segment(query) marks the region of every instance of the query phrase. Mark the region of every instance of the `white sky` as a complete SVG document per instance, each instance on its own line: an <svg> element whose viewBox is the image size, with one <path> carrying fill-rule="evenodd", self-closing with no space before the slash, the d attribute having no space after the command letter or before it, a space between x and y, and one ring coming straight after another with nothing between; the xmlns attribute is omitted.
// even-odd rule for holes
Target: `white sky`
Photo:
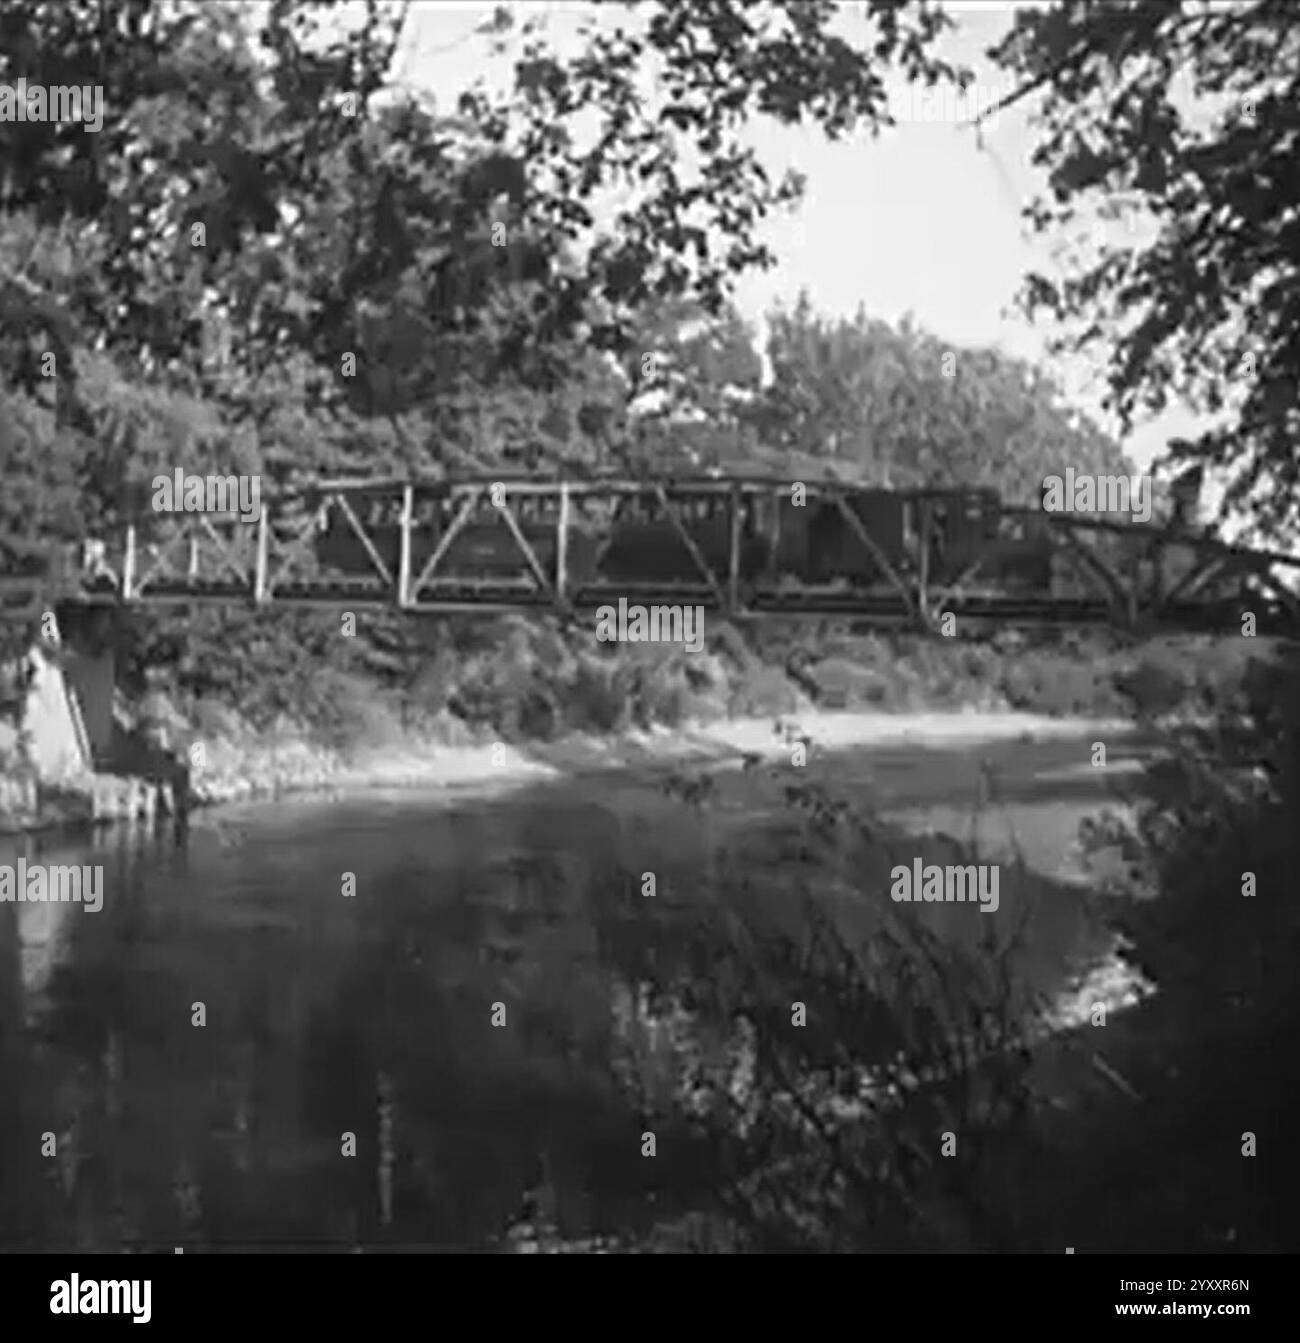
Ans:
<svg viewBox="0 0 1300 1343"><path fill-rule="evenodd" d="M763 235L779 259L775 269L740 281L737 305L762 334L764 313L776 303L792 303L805 288L820 313L849 317L863 304L869 315L895 322L910 311L920 325L958 344L991 345L1045 363L1046 330L1031 326L1010 307L1026 271L1049 266L1042 241L1030 241L1017 215L1042 180L1028 162L1032 143L1025 110L1017 106L986 127L982 153L972 130L955 124L909 121L873 140L866 132L833 145L817 131L756 125L751 140L774 175L794 166L807 178L806 198L795 214L769 222ZM422 2L415 6L397 77L435 95L441 108L450 109L458 92L479 77L500 80L507 68L472 30L492 12L492 4ZM1013 5L991 3L947 5L957 25L942 45L943 55L974 68L985 81L976 94L990 100L1007 90L1006 80L981 55L1011 23ZM1142 470L1171 436L1193 432L1196 423L1189 415L1171 414L1138 426L1122 446ZM1115 433L1117 425L1100 413L1099 369L1078 363L1052 368L1073 397ZM555 42L563 49L586 5L525 0L515 11L547 9ZM868 32L857 5L844 5L844 33Z"/></svg>

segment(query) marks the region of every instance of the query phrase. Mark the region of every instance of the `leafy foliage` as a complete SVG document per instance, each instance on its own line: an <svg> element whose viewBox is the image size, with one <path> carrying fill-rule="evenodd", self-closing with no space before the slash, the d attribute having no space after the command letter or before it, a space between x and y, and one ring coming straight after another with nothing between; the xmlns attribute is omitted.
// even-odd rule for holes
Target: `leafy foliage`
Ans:
<svg viewBox="0 0 1300 1343"><path fill-rule="evenodd" d="M1069 412L1061 389L1043 372L993 349L955 350L906 321L897 330L860 312L853 321L830 322L815 315L805 295L793 309L774 318L769 344L774 377L759 410L768 443L786 453L824 455L870 480L903 486L938 482L991 485L1015 503L1041 500L1042 479L1071 465L1081 472L1125 470L1119 450L1094 424Z"/></svg>
<svg viewBox="0 0 1300 1343"><path fill-rule="evenodd" d="M1293 166L1300 121L1300 14L1284 0L1256 0L1229 6L1111 4L1093 0L1069 0L1046 9L1021 9L996 58L1023 83L1019 97L1041 96L1040 135L1033 162L1049 170L1050 196L1029 211L1035 226L1081 243L1065 280L1033 274L1025 287L1026 305L1070 322L1072 348L1090 349L1105 337L1111 400L1128 423L1136 413L1180 402L1214 417L1214 426L1176 451L1177 463L1230 469L1225 509L1247 502L1259 524L1275 530L1300 519L1300 385L1300 184Z"/></svg>
<svg viewBox="0 0 1300 1343"><path fill-rule="evenodd" d="M313 475L607 462L665 448L668 435L635 430L636 369L670 313L716 312L738 271L771 260L754 239L763 216L797 198L796 183L771 184L740 136L749 118L812 119L833 135L885 119L880 70L893 61L910 74L941 69L926 52L942 22L932 10L872 4L875 43L861 48L834 34L834 5L635 6L617 33L588 23L577 55L556 55L536 21L526 22L512 89L468 92L450 117L387 82L408 7L370 0L359 20L342 20L332 3L254 7L130 1L108 23L99 4L2 0L0 76L104 88L102 127L13 120L0 127L0 339L6 491L0 528L4 564L13 569L51 541L94 534L122 517L135 485L164 464L262 474L268 485ZM649 99L637 67L658 63L666 106ZM602 222L607 193L631 185L636 199ZM591 106L602 110L594 143L581 139Z"/></svg>

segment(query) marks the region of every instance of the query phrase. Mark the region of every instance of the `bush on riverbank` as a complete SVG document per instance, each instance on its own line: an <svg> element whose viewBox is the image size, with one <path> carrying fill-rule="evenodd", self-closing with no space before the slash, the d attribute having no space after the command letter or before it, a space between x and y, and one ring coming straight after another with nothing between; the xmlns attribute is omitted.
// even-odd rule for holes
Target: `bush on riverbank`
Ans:
<svg viewBox="0 0 1300 1343"><path fill-rule="evenodd" d="M322 763L385 750L420 750L442 743L547 741L572 733L615 734L634 728L814 710L910 711L1015 709L1046 715L1113 715L1164 712L1182 706L1195 713L1237 697L1246 662L1239 648L1217 649L1209 640L1167 639L1134 646L1110 635L1073 633L1037 639L1022 635L984 642L924 639L909 634L852 633L843 622L777 621L744 629L720 621L709 625L701 653L670 644L608 644L540 618L426 623L367 613L354 638L339 638L337 616L294 612L265 615L205 610L185 648L154 638L145 616L128 638L122 682L139 702L150 677L166 689L167 710L186 724L177 737L203 741L225 759L244 748L262 752L268 730L320 756ZM201 653L219 644L220 657Z"/></svg>
<svg viewBox="0 0 1300 1343"><path fill-rule="evenodd" d="M1164 983L1219 1008L1226 993L1241 1007L1273 1014L1300 1010L1300 996L1291 967L1300 945L1300 903L1288 898L1300 855L1300 835L1295 820L1300 804L1300 655L1294 652L1256 666L1225 713L1208 725L1183 724L1168 733L1169 757L1153 775L1153 794L1135 811L1132 831L1122 836L1143 856L1143 884L1162 898L1138 902L1125 911L1124 921Z"/></svg>
<svg viewBox="0 0 1300 1343"><path fill-rule="evenodd" d="M1300 1123L1300 990L1293 968L1300 953L1300 906L1291 896L1300 853L1300 658L1294 649L1276 649L1215 705L1215 721L1171 728L1168 759L1152 773L1152 795L1135 810L1132 825L1110 827L1140 863L1112 916L1132 940L1140 963L1160 986L1156 999L1111 1028L1106 1054L1144 1099L1140 1110L1116 1119L1105 1136L1079 1147L1077 1185L1123 1191L1124 1213L1109 1238L1114 1247L1277 1253L1300 1248L1300 1229L1290 1196L1300 1172L1289 1135ZM1081 1239L1115 1220L1121 1200L1067 1198ZM1127 1209L1143 1208L1142 1221L1134 1226Z"/></svg>

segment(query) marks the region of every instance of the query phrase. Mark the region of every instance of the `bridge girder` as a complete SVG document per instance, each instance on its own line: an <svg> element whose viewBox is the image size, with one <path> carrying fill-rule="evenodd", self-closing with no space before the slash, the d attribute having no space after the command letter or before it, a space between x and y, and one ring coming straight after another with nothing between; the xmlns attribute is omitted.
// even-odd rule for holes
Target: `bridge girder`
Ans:
<svg viewBox="0 0 1300 1343"><path fill-rule="evenodd" d="M546 609L572 619L578 610L626 599L703 605L737 618L776 614L834 614L934 630L948 613L961 622L1016 624L1103 622L1133 629L1235 619L1251 608L1300 637L1300 600L1275 574L1280 565L1300 574L1300 559L1147 525L1000 505L988 492L947 490L877 491L849 483L809 482L802 486L807 518L836 519L860 569L837 586L777 572L782 526L790 527L792 482L767 479L548 481L506 478L470 481L326 481L305 489L266 495L256 520L201 512L150 515L125 525L115 541L90 543L63 596L70 601L134 604L225 600L267 604L382 605L413 613ZM670 578L608 578L600 569L618 532L617 511L649 507L656 514L660 540L671 534L680 548ZM323 525L331 521L357 547L351 572L331 570L318 553ZM953 536L954 503L967 495L988 512L969 534L955 559L936 543ZM494 549L491 576L466 572L460 546ZM0 596L21 597L34 580L0 577ZM770 519L771 530L755 543L758 519ZM901 533L889 513L897 500Z"/></svg>

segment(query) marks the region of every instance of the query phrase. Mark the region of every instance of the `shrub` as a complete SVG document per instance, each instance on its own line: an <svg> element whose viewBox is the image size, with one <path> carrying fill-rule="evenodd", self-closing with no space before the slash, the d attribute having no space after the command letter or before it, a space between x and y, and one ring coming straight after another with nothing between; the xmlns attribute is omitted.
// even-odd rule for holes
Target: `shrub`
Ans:
<svg viewBox="0 0 1300 1343"><path fill-rule="evenodd" d="M1034 1000L1030 985L1011 988L1021 938L1013 920L995 940L986 921L970 922L965 936L945 934L878 901L891 858L878 825L812 786L790 791L792 818L804 837L797 870L776 861L737 862L718 854L708 900L668 914L651 948L625 934L626 911L614 892L635 884L635 873L593 874L592 904L602 922L598 936L625 987L615 1006L615 1072L632 1105L657 1129L682 1130L681 1143L699 1142L698 1175L711 1205L698 1216L714 1223L707 1243L760 1251L823 1251L1023 1249L1034 1243L1023 1212L1033 1193L1022 1158L1035 1147L1024 1053L1009 1047L1020 1012ZM950 1157L938 1158L933 1135L950 1128L974 1139ZM849 900L836 898L841 872L861 873ZM944 860L967 853L958 841L942 840ZM852 861L830 862L847 844L860 846ZM791 1029L793 1002L807 1009L798 1029ZM942 1074L919 1086L913 1074L930 1068ZM1025 894L1018 887L1005 893L1014 908ZM707 798L708 788L691 787L692 798Z"/></svg>
<svg viewBox="0 0 1300 1343"><path fill-rule="evenodd" d="M628 719L628 706L625 676L621 677L615 665L585 657L578 663L566 685L564 698L567 709L567 720L570 727L579 731L613 732L621 729Z"/></svg>
<svg viewBox="0 0 1300 1343"><path fill-rule="evenodd" d="M757 717L796 712L805 705L798 690L782 668L757 663L745 671L739 682L732 687L727 706L728 711L733 717L752 716Z"/></svg>

